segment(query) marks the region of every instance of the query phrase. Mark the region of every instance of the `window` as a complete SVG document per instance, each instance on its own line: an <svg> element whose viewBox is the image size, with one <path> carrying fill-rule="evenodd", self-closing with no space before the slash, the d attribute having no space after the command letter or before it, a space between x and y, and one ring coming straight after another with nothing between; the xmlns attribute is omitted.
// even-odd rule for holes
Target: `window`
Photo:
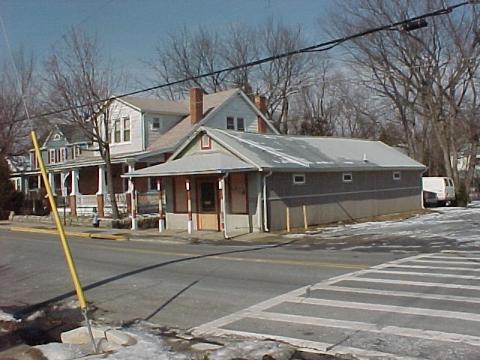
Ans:
<svg viewBox="0 0 480 360"><path fill-rule="evenodd" d="M227 129L241 131L245 131L245 123L244 118L239 117L235 119L234 117L227 117Z"/></svg>
<svg viewBox="0 0 480 360"><path fill-rule="evenodd" d="M228 188L229 192L229 196L230 212L233 214L248 214L248 184L247 175L243 173L235 173L228 176L229 184Z"/></svg>
<svg viewBox="0 0 480 360"><path fill-rule="evenodd" d="M149 177L148 179L149 191L156 191L157 189L157 178L155 177Z"/></svg>
<svg viewBox="0 0 480 360"><path fill-rule="evenodd" d="M353 181L353 178L352 173L343 173L343 182L345 183L349 183Z"/></svg>
<svg viewBox="0 0 480 360"><path fill-rule="evenodd" d="M56 153L55 149L49 149L48 152L48 163L50 164L54 164L55 162L55 157Z"/></svg>
<svg viewBox="0 0 480 360"><path fill-rule="evenodd" d="M61 140L61 135L57 133L57 134L54 135L53 140L56 141Z"/></svg>
<svg viewBox="0 0 480 360"><path fill-rule="evenodd" d="M121 136L120 121L121 120L117 119L113 121L113 143L119 143L121 140Z"/></svg>
<svg viewBox="0 0 480 360"><path fill-rule="evenodd" d="M244 119L242 118L237 118L237 130L240 131L245 131Z"/></svg>
<svg viewBox="0 0 480 360"><path fill-rule="evenodd" d="M393 180L399 181L400 179L401 181L401 173L397 171L398 172L393 172Z"/></svg>
<svg viewBox="0 0 480 360"><path fill-rule="evenodd" d="M201 138L201 149L211 149L211 141L210 137L206 134L203 134Z"/></svg>
<svg viewBox="0 0 480 360"><path fill-rule="evenodd" d="M130 121L129 117L124 117L123 120L123 141L126 142L130 141Z"/></svg>
<svg viewBox="0 0 480 360"><path fill-rule="evenodd" d="M235 125L234 118L232 117L227 117L227 129L234 130L235 130Z"/></svg>
<svg viewBox="0 0 480 360"><path fill-rule="evenodd" d="M61 148L60 151L60 162L64 162L68 159L67 158L66 148Z"/></svg>
<svg viewBox="0 0 480 360"><path fill-rule="evenodd" d="M173 180L174 202L174 213L185 213L188 211L187 204L186 177L174 177Z"/></svg>
<svg viewBox="0 0 480 360"><path fill-rule="evenodd" d="M161 125L160 122L160 118L157 117L152 119L151 128L156 131L160 130Z"/></svg>
<svg viewBox="0 0 480 360"><path fill-rule="evenodd" d="M30 152L30 165L32 169L36 169L38 167L37 158L35 152Z"/></svg>
<svg viewBox="0 0 480 360"><path fill-rule="evenodd" d="M293 174L292 178L293 180L293 184L298 185L305 184L305 174Z"/></svg>

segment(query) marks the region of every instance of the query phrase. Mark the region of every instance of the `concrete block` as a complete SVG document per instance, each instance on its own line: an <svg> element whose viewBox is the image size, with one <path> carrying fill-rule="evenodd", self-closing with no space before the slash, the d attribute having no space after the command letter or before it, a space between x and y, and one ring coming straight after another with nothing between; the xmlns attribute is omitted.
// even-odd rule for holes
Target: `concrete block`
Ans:
<svg viewBox="0 0 480 360"><path fill-rule="evenodd" d="M86 344L91 342L91 339L89 335L87 327L83 326L66 332L61 333L61 337L62 343L71 344ZM92 327L92 332L95 339L99 339L106 338L105 333L106 329Z"/></svg>
<svg viewBox="0 0 480 360"><path fill-rule="evenodd" d="M136 344L138 342L133 337L123 332L114 329L110 329L105 332L106 338L110 343L115 343L124 346L128 346Z"/></svg>
<svg viewBox="0 0 480 360"><path fill-rule="evenodd" d="M217 350L223 347L224 346L208 343L197 343L191 346L192 351L193 350L198 351L212 351Z"/></svg>

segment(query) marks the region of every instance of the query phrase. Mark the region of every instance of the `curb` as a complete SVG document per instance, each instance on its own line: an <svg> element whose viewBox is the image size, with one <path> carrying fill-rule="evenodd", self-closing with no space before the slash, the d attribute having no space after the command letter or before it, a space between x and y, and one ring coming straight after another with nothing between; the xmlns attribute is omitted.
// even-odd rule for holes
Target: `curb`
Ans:
<svg viewBox="0 0 480 360"><path fill-rule="evenodd" d="M127 240L126 236L120 235L109 234L95 233L84 232L70 231L65 231L65 235L77 237L96 239L101 239L121 241ZM48 229L27 227L13 226L9 228L9 230L15 232L41 233L42 234L58 234L57 229Z"/></svg>

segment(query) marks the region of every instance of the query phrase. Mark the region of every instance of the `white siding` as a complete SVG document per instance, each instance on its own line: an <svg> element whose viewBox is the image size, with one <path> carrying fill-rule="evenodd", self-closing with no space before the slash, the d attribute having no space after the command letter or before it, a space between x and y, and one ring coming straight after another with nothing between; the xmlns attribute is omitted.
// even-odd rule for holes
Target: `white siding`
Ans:
<svg viewBox="0 0 480 360"><path fill-rule="evenodd" d="M163 134L167 131L175 124L179 122L183 117L178 115L166 115L160 114L146 113L144 116L145 126L146 142L146 146L148 146L157 139ZM160 118L160 129L156 130L152 130L152 126L153 118Z"/></svg>
<svg viewBox="0 0 480 360"><path fill-rule="evenodd" d="M111 121L117 119L121 119L128 116L130 119L130 142L114 143L110 143L111 153L116 154L140 151L142 151L144 145L142 139L142 116L141 112L116 100L111 106L109 115ZM112 136L113 129L111 127L110 132Z"/></svg>
<svg viewBox="0 0 480 360"><path fill-rule="evenodd" d="M245 131L250 132L257 132L257 115L253 108L239 95L237 95L232 98L226 103L216 112L212 116L205 124L205 126L222 129L226 129L226 117L234 117L235 119L239 117L244 119Z"/></svg>

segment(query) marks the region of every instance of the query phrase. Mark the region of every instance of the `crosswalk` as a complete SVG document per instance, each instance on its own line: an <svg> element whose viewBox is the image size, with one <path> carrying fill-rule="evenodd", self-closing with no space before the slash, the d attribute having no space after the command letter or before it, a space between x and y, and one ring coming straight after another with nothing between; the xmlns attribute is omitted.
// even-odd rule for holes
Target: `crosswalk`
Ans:
<svg viewBox="0 0 480 360"><path fill-rule="evenodd" d="M480 359L480 251L449 251L431 254L422 254L396 260L366 269L332 278L279 296L195 328L194 334L221 336L232 335L240 337L278 340L303 348L336 354L351 354L359 358L378 359Z"/></svg>

